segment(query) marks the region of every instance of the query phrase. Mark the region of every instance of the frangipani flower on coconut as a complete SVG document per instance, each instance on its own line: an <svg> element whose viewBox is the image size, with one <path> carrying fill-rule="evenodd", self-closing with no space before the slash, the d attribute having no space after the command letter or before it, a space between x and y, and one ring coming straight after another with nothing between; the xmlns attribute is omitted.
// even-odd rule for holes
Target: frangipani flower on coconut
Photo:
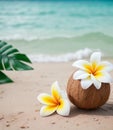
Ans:
<svg viewBox="0 0 113 130"><path fill-rule="evenodd" d="M44 104L44 107L43 105L40 111L40 115L43 116L48 116L52 114L56 111L59 115L66 116L68 116L70 112L70 105L66 92L60 89L58 82L57 81L53 83L51 87L51 95L44 93L38 94L40 95L36 98L38 99L40 103Z"/></svg>
<svg viewBox="0 0 113 130"><path fill-rule="evenodd" d="M89 88L93 83L94 85L97 89L99 89L101 88L101 83L111 83L112 81L112 79L109 73L112 69L113 71L113 66L110 62L106 61L101 61L101 53L99 52L95 52L91 55L90 60L89 62L85 60L79 60L73 63L72 66L79 68L80 69L73 74L73 79L77 80L81 80L81 87L84 89L86 89Z"/></svg>

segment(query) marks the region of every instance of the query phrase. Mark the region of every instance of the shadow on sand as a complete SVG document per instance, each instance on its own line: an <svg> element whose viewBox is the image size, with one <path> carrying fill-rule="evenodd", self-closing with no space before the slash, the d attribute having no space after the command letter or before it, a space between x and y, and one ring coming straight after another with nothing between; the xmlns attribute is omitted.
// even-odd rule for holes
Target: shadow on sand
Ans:
<svg viewBox="0 0 113 130"><path fill-rule="evenodd" d="M85 114L89 115L93 115L106 116L113 116L113 102L111 103L107 103L99 108L98 109L90 110L86 110L80 109L74 106L71 107L71 112L69 117L71 118L78 115L82 114L87 115Z"/></svg>

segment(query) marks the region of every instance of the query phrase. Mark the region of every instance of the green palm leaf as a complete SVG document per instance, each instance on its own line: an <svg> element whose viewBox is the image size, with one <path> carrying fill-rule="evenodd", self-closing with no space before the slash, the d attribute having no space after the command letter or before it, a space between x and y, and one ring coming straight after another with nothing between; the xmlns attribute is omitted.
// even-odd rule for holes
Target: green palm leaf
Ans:
<svg viewBox="0 0 113 130"><path fill-rule="evenodd" d="M8 83L13 82L10 78L7 77L4 73L0 71L0 84Z"/></svg>
<svg viewBox="0 0 113 130"><path fill-rule="evenodd" d="M20 53L18 49L15 48L11 45L10 45L3 41L0 41L0 70L12 70L10 71L14 70L18 71L23 70L32 70L34 69L27 64L32 62L30 60L25 54ZM10 82L13 80L11 80L4 74L2 74L4 73L0 71L0 84L3 83ZM8 78L7 79L7 80L4 79Z"/></svg>

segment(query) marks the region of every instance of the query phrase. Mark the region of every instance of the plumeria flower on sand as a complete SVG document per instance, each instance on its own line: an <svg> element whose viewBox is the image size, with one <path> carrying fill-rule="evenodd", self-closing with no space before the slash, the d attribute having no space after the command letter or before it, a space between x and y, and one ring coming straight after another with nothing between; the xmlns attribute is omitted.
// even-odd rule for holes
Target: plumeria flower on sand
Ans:
<svg viewBox="0 0 113 130"><path fill-rule="evenodd" d="M80 69L73 74L73 79L77 80L81 80L81 85L83 89L86 89L89 88L93 83L94 85L97 89L99 89L101 88L101 83L111 83L112 81L112 79L109 73L112 69L113 71L113 66L110 62L106 61L101 61L101 53L99 52L95 52L91 55L90 60L89 62L85 60L79 60L73 63L72 66L79 68Z"/></svg>
<svg viewBox="0 0 113 130"><path fill-rule="evenodd" d="M59 115L66 116L68 116L70 112L70 104L67 96L65 91L61 90L59 86L57 81L53 83L51 87L51 95L44 93L38 94L40 95L36 98L38 99L40 103L44 104L44 107L43 105L40 111L40 115L43 116L47 116L52 114L56 111Z"/></svg>

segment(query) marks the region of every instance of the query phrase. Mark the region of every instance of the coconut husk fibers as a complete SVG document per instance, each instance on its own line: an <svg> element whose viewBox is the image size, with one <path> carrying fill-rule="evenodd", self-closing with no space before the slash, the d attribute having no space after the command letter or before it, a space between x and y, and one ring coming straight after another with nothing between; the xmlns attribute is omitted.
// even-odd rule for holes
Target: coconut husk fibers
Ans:
<svg viewBox="0 0 113 130"><path fill-rule="evenodd" d="M96 89L94 85L93 84L87 89L83 89L81 86L80 80L74 80L73 78L73 74L72 74L68 81L67 88L67 93L70 101L79 108L84 109L95 109L103 105L104 104L105 104L109 97L110 93L110 84L108 83L102 83L102 85L100 89Z"/></svg>

